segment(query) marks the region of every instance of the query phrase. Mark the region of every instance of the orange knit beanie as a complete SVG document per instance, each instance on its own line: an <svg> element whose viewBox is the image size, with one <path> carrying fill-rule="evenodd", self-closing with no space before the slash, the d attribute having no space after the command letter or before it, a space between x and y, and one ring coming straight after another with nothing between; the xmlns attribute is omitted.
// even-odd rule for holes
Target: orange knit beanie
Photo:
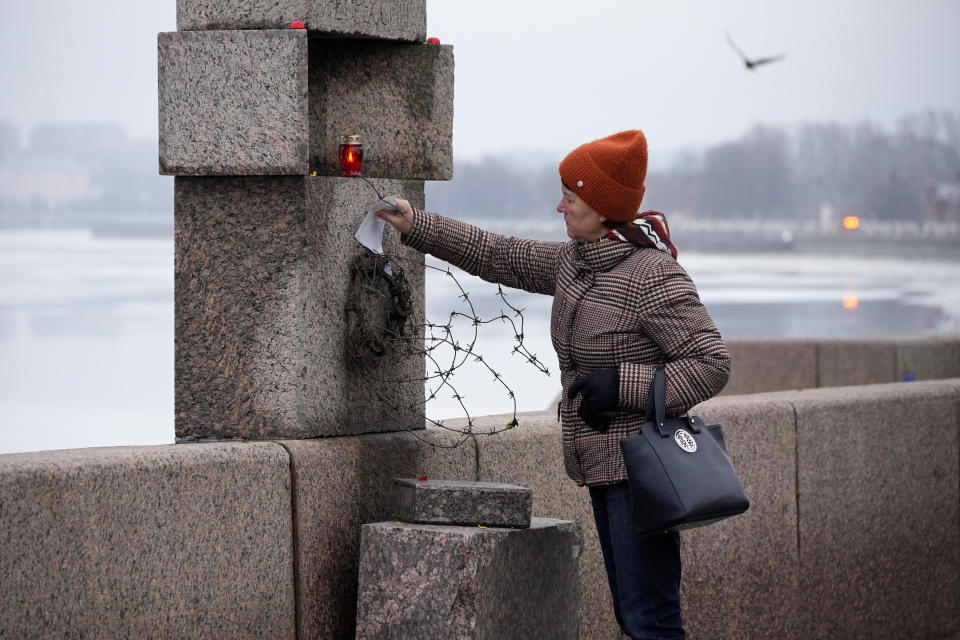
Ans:
<svg viewBox="0 0 960 640"><path fill-rule="evenodd" d="M562 181L584 201L606 219L621 222L628 222L635 219L645 191L644 184L647 166L647 146L644 134L639 130L628 130L581 145L567 155L559 165L559 171Z"/></svg>

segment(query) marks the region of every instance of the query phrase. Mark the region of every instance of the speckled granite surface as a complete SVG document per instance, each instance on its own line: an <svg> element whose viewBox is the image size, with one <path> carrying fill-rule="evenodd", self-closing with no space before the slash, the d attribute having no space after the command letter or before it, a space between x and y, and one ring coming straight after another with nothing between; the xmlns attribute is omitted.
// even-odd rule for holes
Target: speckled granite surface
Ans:
<svg viewBox="0 0 960 640"><path fill-rule="evenodd" d="M288 441L281 442L289 450L294 476L295 519L298 535L298 604L299 638L353 639L356 615L360 528L362 524L391 519L394 509L393 477L436 477L474 479L475 450L470 440L455 448L457 440L449 431L419 431L415 437L408 433L376 434L362 436Z"/></svg>
<svg viewBox="0 0 960 640"><path fill-rule="evenodd" d="M890 637L939 638L960 629L960 570L958 470L960 409L960 395L955 382L921 382L826 389L798 394L798 500L801 517L798 543L800 548L802 623L808 637Z"/></svg>
<svg viewBox="0 0 960 640"><path fill-rule="evenodd" d="M410 41L424 41L426 37L426 0L298 0L177 0L177 30L232 29L286 29L293 20L304 21L307 29L313 32L350 37L374 37Z"/></svg>
<svg viewBox="0 0 960 640"><path fill-rule="evenodd" d="M682 534L684 570L683 603L687 628L691 638L797 638L792 627L798 566L795 548L796 522L793 412L788 400L792 394L767 394L754 397L719 398L703 405L695 414L724 426L734 463L753 503L748 514ZM584 530L584 550L579 569L581 590L580 638L600 639L619 638L587 489L577 487L563 472L559 426L555 412L520 414L520 427L479 441L480 480L509 482L532 487L534 516L550 516L578 522ZM480 418L478 428L503 420L496 416Z"/></svg>
<svg viewBox="0 0 960 640"><path fill-rule="evenodd" d="M426 480L399 478L394 481L394 490L396 494L397 508L394 515L397 520L414 523L482 525L497 527L513 527L524 528L530 526L532 495L530 488L504 483L458 481L426 478Z"/></svg>
<svg viewBox="0 0 960 640"><path fill-rule="evenodd" d="M772 339L741 339L728 343L732 359L730 379L721 394L727 395L813 388L817 387L818 353L818 342L814 340L797 340L783 341Z"/></svg>
<svg viewBox="0 0 960 640"><path fill-rule="evenodd" d="M308 171L309 132L307 94L307 35L304 30L183 32L158 34L159 82L159 151L160 173L168 175L306 175Z"/></svg>
<svg viewBox="0 0 960 640"><path fill-rule="evenodd" d="M283 448L275 443L219 443L215 444L101 448L0 455L0 637L13 639L86 638L295 638L289 460Z"/></svg>
<svg viewBox="0 0 960 640"><path fill-rule="evenodd" d="M452 178L453 166L452 141L453 119L454 71L453 47L444 45L402 45L365 40L332 40L317 38L309 42L310 165L322 175L339 175L338 152L340 137L346 134L360 134L364 141L363 172L364 176L429 180L447 180Z"/></svg>
<svg viewBox="0 0 960 640"><path fill-rule="evenodd" d="M897 381L896 370L896 344L889 340L838 340L834 341L824 340L818 343L818 387L844 386L866 384L887 383Z"/></svg>
<svg viewBox="0 0 960 640"><path fill-rule="evenodd" d="M491 437L478 437L479 479L483 481L512 483L531 488L533 497L532 516L551 517L576 522L583 530L583 548L578 570L580 607L578 615L579 637L583 639L615 639L619 637L619 629L615 620L587 489L579 487L566 476L563 466L559 423L555 411L518 414L520 426ZM510 417L486 416L476 420L478 431L484 426L504 423ZM449 425L456 426L459 422L450 420Z"/></svg>
<svg viewBox="0 0 960 640"><path fill-rule="evenodd" d="M346 303L350 295L353 259L365 251L352 236L365 214L365 204L377 198L371 187L359 179L303 177L177 177L175 184L175 399L177 437L182 440L202 438L301 438L423 428L423 407L411 406L412 388L422 395L423 355L394 353L359 366L348 359ZM399 236L388 226L384 249L396 255L410 282L415 314L423 315L423 255L399 245ZM381 194L401 194L417 206L423 206L422 182L375 180Z"/></svg>
<svg viewBox="0 0 960 640"><path fill-rule="evenodd" d="M382 522L362 526L356 639L408 638L412 640L526 640L532 638L577 639L577 563L583 538L578 526L571 522L534 517L528 530Z"/></svg>
<svg viewBox="0 0 960 640"><path fill-rule="evenodd" d="M797 625L799 561L796 544L798 516L796 500L796 434L793 402L795 391L736 397L719 397L701 404L691 412L711 424L722 424L728 452L751 502L750 509L744 514L702 528L682 532L683 585L681 593L690 637L715 639L774 638L781 640L807 640L813 637Z"/></svg>
<svg viewBox="0 0 960 640"><path fill-rule="evenodd" d="M939 338L935 337L902 341L898 343L897 352L897 381L902 380L905 375L913 376L916 380L925 380L960 377L960 341L955 336Z"/></svg>

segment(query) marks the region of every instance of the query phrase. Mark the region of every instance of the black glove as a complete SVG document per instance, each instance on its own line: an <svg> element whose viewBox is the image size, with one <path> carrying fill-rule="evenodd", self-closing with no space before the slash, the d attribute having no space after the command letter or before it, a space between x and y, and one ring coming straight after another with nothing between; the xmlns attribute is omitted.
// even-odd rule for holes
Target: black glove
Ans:
<svg viewBox="0 0 960 640"><path fill-rule="evenodd" d="M591 372L576 379L569 388L567 394L568 399L573 399L578 393L582 394L581 402L578 410L578 414L590 428L602 432L606 431L610 422L616 415L619 402L619 373L617 368L610 368Z"/></svg>

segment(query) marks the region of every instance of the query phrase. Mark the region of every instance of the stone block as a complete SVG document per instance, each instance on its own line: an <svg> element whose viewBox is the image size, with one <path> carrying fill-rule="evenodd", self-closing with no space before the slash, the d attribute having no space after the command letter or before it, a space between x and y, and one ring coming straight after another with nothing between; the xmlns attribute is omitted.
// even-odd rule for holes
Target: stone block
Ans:
<svg viewBox="0 0 960 640"><path fill-rule="evenodd" d="M341 135L360 134L364 141L363 172L365 176L427 180L450 180L453 172L452 138L453 122L454 62L453 47L444 45L403 45L360 40L331 40L318 38L309 40L310 166L321 175L339 175L338 152Z"/></svg>
<svg viewBox="0 0 960 640"><path fill-rule="evenodd" d="M349 178L288 177L178 177L175 182L175 391L176 431L179 440L242 438L258 439L301 438L424 428L422 403L424 364L422 341L413 336L381 357L351 358L358 341L351 338L347 302L357 300L353 270L354 260L367 252L353 236L376 193L365 181ZM415 329L423 317L423 255L399 245L399 236L388 225L383 246L407 275L414 307L411 323ZM390 297L361 290L360 296L369 326L378 332L385 329ZM401 193L417 207L423 204L422 182L373 180L381 194ZM371 288L384 284L373 278Z"/></svg>
<svg viewBox="0 0 960 640"><path fill-rule="evenodd" d="M912 340L906 340L899 343L897 349L897 380L929 380L960 377L960 337L954 336L945 336L932 338L920 338Z"/></svg>
<svg viewBox="0 0 960 640"><path fill-rule="evenodd" d="M355 638L360 529L364 523L389 520L396 509L392 478L426 476L475 479L475 450L472 442L449 432L430 429L414 433L373 434L364 436L287 441L282 442L289 452L294 481L294 508L297 545L298 638Z"/></svg>
<svg viewBox="0 0 960 640"><path fill-rule="evenodd" d="M896 358L897 346L893 340L866 340L860 341L838 340L821 341L818 347L818 387L827 387L887 383L897 381L896 370Z"/></svg>
<svg viewBox="0 0 960 640"><path fill-rule="evenodd" d="M710 423L722 423L731 457L753 503L748 513L701 529L682 532L684 572L683 605L689 637L740 639L746 637L799 638L792 626L797 580L794 419L789 400L793 393L717 398L697 406L692 412ZM581 596L579 637L583 640L602 640L619 637L587 489L576 486L563 472L560 426L554 412L519 414L520 426L492 437L478 437L479 478L487 481L510 482L531 487L534 496L533 513L577 522L584 530L584 548L579 570ZM493 416L474 419L477 429L504 422L502 417Z"/></svg>
<svg viewBox="0 0 960 640"><path fill-rule="evenodd" d="M184 32L158 34L159 82L159 149L160 173L167 175L237 175L308 174L309 145L307 66L308 55L307 36L304 30Z"/></svg>
<svg viewBox="0 0 960 640"><path fill-rule="evenodd" d="M730 379L722 393L726 395L812 388L818 387L817 372L817 341L811 340L738 339L726 341L732 358Z"/></svg>
<svg viewBox="0 0 960 640"><path fill-rule="evenodd" d="M189 31L158 34L160 174L192 176L261 175L339 175L339 142L344 134L360 134L364 141L364 177L448 181L452 176L452 147L454 62L452 46L318 38L308 39L305 30L253 31Z"/></svg>
<svg viewBox="0 0 960 640"><path fill-rule="evenodd" d="M410 523L476 525L525 528L530 526L532 493L529 488L512 484L428 479L423 481L416 479L395 479L395 488L397 504L396 519Z"/></svg>
<svg viewBox="0 0 960 640"><path fill-rule="evenodd" d="M412 640L447 640L451 638L479 640L526 640L530 638L577 639L577 563L583 539L579 527L572 522L534 517L529 529L487 528L384 522L362 526L356 639L405 638Z"/></svg>
<svg viewBox="0 0 960 640"><path fill-rule="evenodd" d="M807 637L820 638L942 638L960 629L960 541L958 537L958 429L960 425L960 382L956 381L829 388L799 393L794 401L797 413L798 487L801 627Z"/></svg>
<svg viewBox="0 0 960 640"><path fill-rule="evenodd" d="M331 0L241 0L230 2L223 0L177 0L177 29L181 31L219 29L287 29L293 20L303 21L310 32L341 37L369 37L421 42L426 39L426 0L352 0L348 2L338 2Z"/></svg>
<svg viewBox="0 0 960 640"><path fill-rule="evenodd" d="M289 460L283 448L274 443L220 443L212 444L101 448L0 455L0 628L0 637L25 639L70 638L294 638L293 546Z"/></svg>

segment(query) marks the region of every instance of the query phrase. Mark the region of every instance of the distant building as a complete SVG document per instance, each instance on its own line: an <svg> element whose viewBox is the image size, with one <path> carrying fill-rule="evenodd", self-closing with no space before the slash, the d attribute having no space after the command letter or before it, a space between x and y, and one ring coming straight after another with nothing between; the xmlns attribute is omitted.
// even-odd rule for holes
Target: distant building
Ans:
<svg viewBox="0 0 960 640"><path fill-rule="evenodd" d="M19 130L13 124L7 121L0 121L0 163L6 157L12 156L18 152L20 148Z"/></svg>
<svg viewBox="0 0 960 640"><path fill-rule="evenodd" d="M30 135L26 150L29 154L46 157L81 158L119 152L129 147L130 143L121 126L112 123L92 124L43 123L35 126Z"/></svg>
<svg viewBox="0 0 960 640"><path fill-rule="evenodd" d="M51 208L88 202L99 196L99 191L92 183L90 171L82 166L39 161L27 161L18 158L15 162L5 162L0 165L0 210Z"/></svg>
<svg viewBox="0 0 960 640"><path fill-rule="evenodd" d="M947 222L960 223L960 182L936 182L925 185L923 193L922 218L924 222Z"/></svg>

